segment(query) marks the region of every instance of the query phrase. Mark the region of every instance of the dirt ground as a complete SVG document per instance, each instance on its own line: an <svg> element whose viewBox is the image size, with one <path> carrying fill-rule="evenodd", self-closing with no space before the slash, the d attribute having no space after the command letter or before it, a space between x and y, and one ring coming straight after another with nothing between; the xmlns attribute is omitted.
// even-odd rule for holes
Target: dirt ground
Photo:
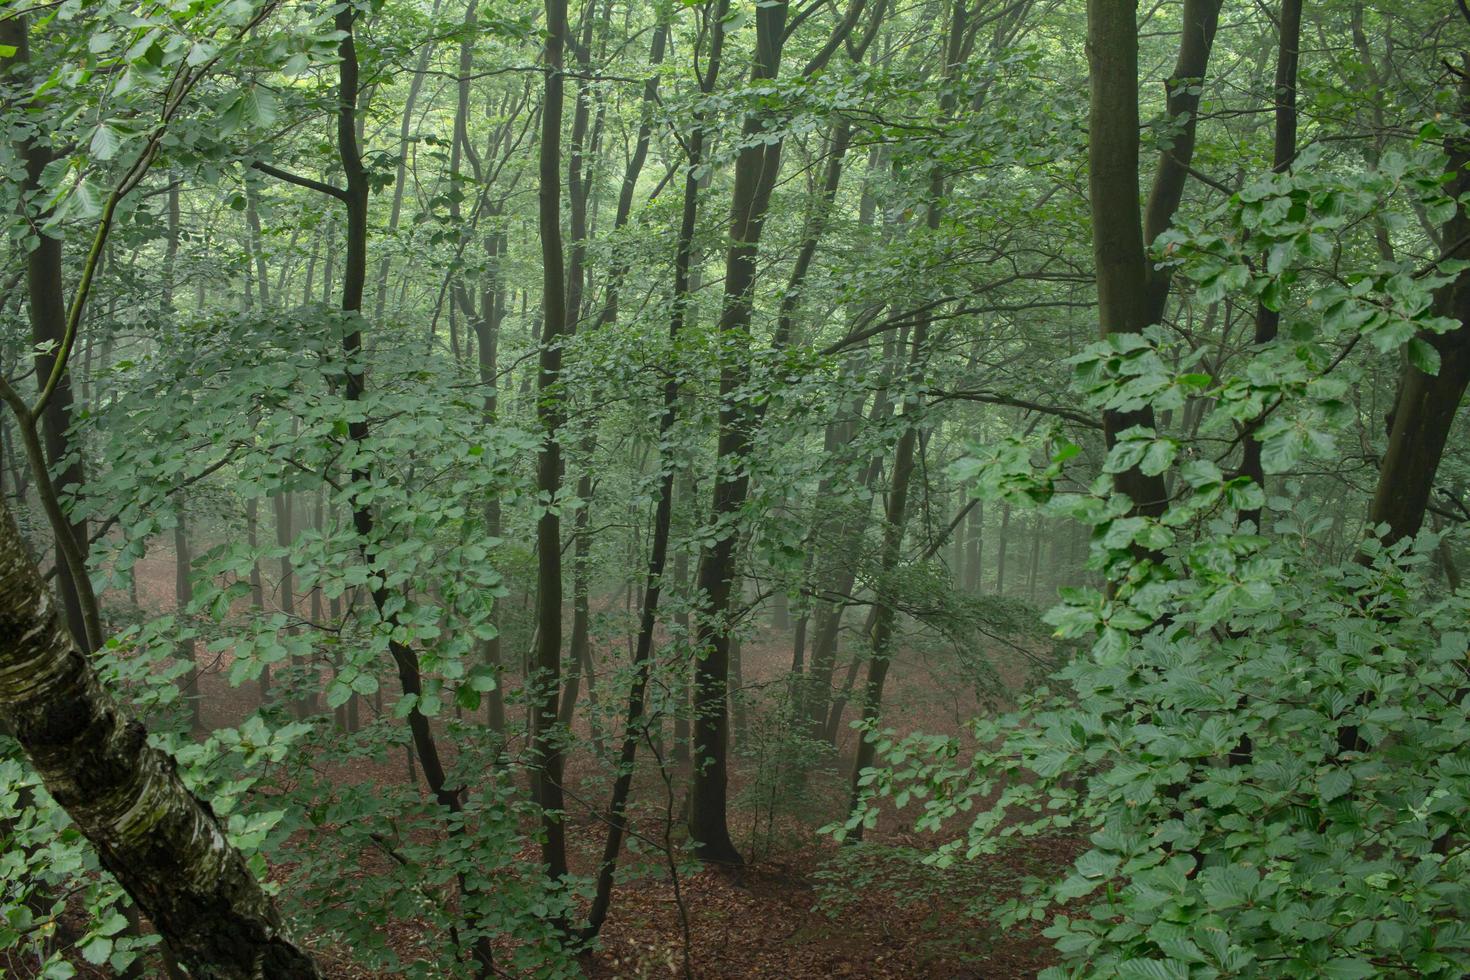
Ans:
<svg viewBox="0 0 1470 980"><path fill-rule="evenodd" d="M1023 877L1065 867L1080 849L1070 838L1030 838L1008 851L939 878L899 862L857 885L847 880L850 864L837 862L839 847L814 829L840 812L855 734L843 726L836 770L814 781L831 802L821 819L780 819L770 840L763 835L756 861L738 870L703 870L680 880L681 900L689 918L691 972L698 978L987 978L1030 977L1052 961L1050 943L1039 934L1044 924L1001 930L969 907L980 898L992 903L1019 894ZM669 876L649 873L619 886L598 950L582 960L589 978L678 977L684 960L679 908ZM974 693L912 651L904 651L891 670L884 723L899 729L950 733L981 708ZM226 653L201 678L207 726L235 725L254 708L254 688L230 688ZM789 638L767 633L744 643L744 682L756 689L789 669ZM159 612L173 609L173 557L161 548L144 559L139 577L139 604ZM594 813L574 813L568 806L568 853L574 873L591 874L602 845L602 827ZM893 848L933 849L937 840L910 832L910 820L888 810L866 840ZM570 797L601 798L603 785L590 752L571 760L565 777ZM351 781L402 782L408 776L401 761L394 764L355 763L340 776ZM378 978L351 963L341 949L315 949L330 978ZM410 958L418 936L412 922L389 924L387 941ZM1003 683L1014 688L1024 681L1025 669L998 653L991 661ZM750 840L749 815L736 811L730 819L738 847ZM750 773L737 767L730 798L737 799ZM634 794L658 794L662 784L640 778ZM288 869L277 868L272 877L287 878Z"/></svg>

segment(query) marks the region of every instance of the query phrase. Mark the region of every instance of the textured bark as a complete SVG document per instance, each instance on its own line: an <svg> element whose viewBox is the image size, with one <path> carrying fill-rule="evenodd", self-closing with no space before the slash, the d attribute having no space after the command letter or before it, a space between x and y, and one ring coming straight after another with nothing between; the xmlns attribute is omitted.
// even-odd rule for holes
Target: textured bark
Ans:
<svg viewBox="0 0 1470 980"><path fill-rule="evenodd" d="M97 849L101 861L157 926L169 951L201 978L312 978L321 976L309 956L292 942L274 908L206 805L192 796L177 775L173 759L147 745L144 727L125 718L68 635L6 509L0 520L0 706L14 734L52 795Z"/></svg>

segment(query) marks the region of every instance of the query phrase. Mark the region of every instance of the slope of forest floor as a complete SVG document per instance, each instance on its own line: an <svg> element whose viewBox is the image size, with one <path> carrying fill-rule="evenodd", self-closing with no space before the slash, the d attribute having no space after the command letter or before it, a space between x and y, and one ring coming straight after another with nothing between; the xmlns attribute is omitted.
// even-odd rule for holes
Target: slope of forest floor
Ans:
<svg viewBox="0 0 1470 980"><path fill-rule="evenodd" d="M1010 978L1029 977L1053 961L1050 943L1040 935L1045 923L999 930L984 910L1020 895L1025 878L1063 868L1079 850L1071 838L1030 838L995 856L942 872L922 866L913 855L933 850L936 840L909 832L910 820L886 810L862 848L842 848L816 830L840 812L855 734L844 727L836 763L813 775L806 814L777 813L760 835L753 831L762 815L738 810L731 813L732 834L756 859L740 870L695 870L680 877L679 896L655 855L643 855L632 878L619 886L597 950L582 959L589 978L678 977L683 963L680 903L689 919L689 953L694 977L705 978ZM922 656L910 653L909 670L895 670L885 721L897 729L952 733L981 707L976 697L941 682ZM208 726L235 725L254 709L254 690L227 685L228 657L201 677ZM780 677L790 664L789 639L771 634L745 643L745 683L754 687ZM162 612L172 608L173 557L160 548L140 563L139 598L143 607ZM591 875L602 844L602 827L594 814L568 814L568 849L573 873ZM594 759L581 758L567 768L569 799L600 799L606 782ZM341 779L384 785L406 779L405 766L395 754L393 762L354 761ZM368 980L391 977L354 966L344 949L314 949L329 977ZM391 922L386 939L408 962L423 954L425 935L417 922ZM998 655L989 658L1001 685L1015 691L1025 670ZM645 815L655 819L663 784L643 773L639 781ZM730 796L738 802L753 776L748 765L737 768ZM80 976L98 976L80 961ZM272 877L284 878L289 869L277 867ZM371 874L370 864L348 874Z"/></svg>

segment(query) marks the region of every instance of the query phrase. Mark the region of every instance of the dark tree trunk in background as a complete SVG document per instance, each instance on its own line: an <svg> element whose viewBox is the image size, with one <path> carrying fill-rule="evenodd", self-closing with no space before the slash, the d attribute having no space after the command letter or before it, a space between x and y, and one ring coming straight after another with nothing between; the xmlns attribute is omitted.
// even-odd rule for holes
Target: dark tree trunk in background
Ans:
<svg viewBox="0 0 1470 980"><path fill-rule="evenodd" d="M567 35L566 0L546 0L545 85L539 163L539 221L543 270L543 323L538 364L536 413L543 440L537 463L537 490L549 500L560 496L562 477L560 431L565 420L560 388L561 346L567 330L566 287L561 235L560 148L564 93L563 52ZM542 813L542 859L552 880L563 878L567 870L563 824L562 751L556 729L559 706L563 600L560 517L549 507L537 520L537 577L535 673L530 682L533 796Z"/></svg>
<svg viewBox="0 0 1470 980"><path fill-rule="evenodd" d="M995 591L997 595L1004 595L1011 512L1010 503L1005 503L1002 509L1002 518L997 536L996 583Z"/></svg>
<svg viewBox="0 0 1470 980"><path fill-rule="evenodd" d="M895 577L903 558L902 548L909 511L909 489L914 470L925 402L921 394L925 380L931 314L921 317L914 325L904 382L905 388L900 417L903 427L895 450L887 494L878 571L869 637L871 645L860 713L864 724L875 725L880 717L886 677L893 657L900 591ZM954 0L944 51L943 78L951 81L960 68L966 54L968 0ZM946 174L940 163L931 163L925 226L931 238L939 231L947 194ZM864 791L860 783L863 771L873 765L876 750L873 740L864 736L858 744L851 774L849 812L858 809ZM952 117L958 99L947 90L940 97L941 117ZM861 823L850 832L853 840L862 840L864 827Z"/></svg>
<svg viewBox="0 0 1470 980"><path fill-rule="evenodd" d="M1089 186L1101 335L1135 334L1162 318L1169 288L1168 272L1153 270L1147 256L1144 224L1139 205L1138 36L1135 4L1129 0L1088 0L1088 52L1090 68ZM1188 114L1161 160L1147 208L1148 242L1168 228L1180 199L1192 156L1198 96L1184 80L1203 78L1215 30L1220 0L1186 0L1179 58L1169 84L1168 107L1171 117ZM1132 500L1135 513L1156 517L1164 511L1167 494L1162 476L1147 476L1136 466L1115 475L1115 488ZM1130 412L1104 411L1104 434L1110 448L1120 433L1133 427L1156 428L1153 410L1147 407Z"/></svg>
<svg viewBox="0 0 1470 980"><path fill-rule="evenodd" d="M395 237L400 223L405 190L414 110L436 45L432 42L421 44L405 98L398 134L398 158L386 237L391 242ZM379 261L374 306L374 319L381 320L384 314L392 256L391 252L385 252ZM467 44L474 35L471 29L474 23L476 0L471 0L467 5L464 22ZM430 14L431 18L438 14L442 0L435 0ZM466 73L462 62L461 72Z"/></svg>
<svg viewBox="0 0 1470 980"><path fill-rule="evenodd" d="M272 502L277 546L283 550L279 563L279 576L278 587L280 608L287 618L287 635L294 635L298 632L294 622L296 618L294 567L289 549L294 541L292 497L289 491L282 490L271 498ZM293 714L299 719L307 717L313 712L304 691L298 691L292 699L291 705ZM299 658L292 658L291 665L298 671L304 666Z"/></svg>
<svg viewBox="0 0 1470 980"><path fill-rule="evenodd" d="M258 498L251 496L246 503L247 544L252 553L252 562L249 576L251 607L257 613L264 608L264 586L259 560L254 555L258 545ZM262 666L258 682L260 702L262 706L268 702L271 684L270 669L268 664Z"/></svg>
<svg viewBox="0 0 1470 980"><path fill-rule="evenodd" d="M43 232L28 255L26 277L31 340L39 349L34 355L37 383L44 386L56 366L55 348L63 342L67 317L63 277L62 240ZM73 454L69 430L73 420L72 372L64 370L39 418L45 464L53 474L51 482L57 495L86 482L80 452ZM98 647L103 637L89 635L89 618L96 615L87 611L87 599L79 590L91 592L90 583L78 582L68 561L64 560L64 549L69 547L85 556L89 546L86 521L63 520L70 531L72 542L56 541L56 584L65 612L66 625L79 644L90 651ZM44 170L53 161L53 153L41 138L20 140L15 146L24 164L28 189L40 190ZM30 67L27 19L19 13L0 19L0 43L17 49L8 61L18 69ZM46 496L45 474L35 474L39 491ZM26 429L29 422L18 418L18 428ZM7 66L0 69L7 73L13 69Z"/></svg>
<svg viewBox="0 0 1470 980"><path fill-rule="evenodd" d="M627 826L626 811L639 741L648 734L644 719L648 684L653 668L653 644L668 555L677 467L667 448L679 415L680 385L675 375L665 379L658 443L659 490L633 660L635 675L629 698L615 781L607 814L608 831L598 871L596 891L583 937L591 939L600 932L610 906L616 867ZM703 131L697 124L686 144L689 156L679 234L675 251L673 297L668 333L672 347L686 326L690 301L690 277L700 189L698 168L703 158ZM626 175L618 213L619 223L626 220L631 204L632 185L647 149L649 109L657 93L656 78L645 86L645 125L640 129L638 149ZM717 0L706 72L700 82L705 93L711 90L720 68L724 34L723 21L729 0ZM652 57L655 64L661 61L668 27L662 21L655 32ZM610 323L616 314L616 293L610 295L603 322ZM675 574L681 581L687 574L687 560ZM681 745L676 727L676 754Z"/></svg>
<svg viewBox="0 0 1470 980"><path fill-rule="evenodd" d="M1428 375L1404 358L1396 396L1388 421L1388 441L1369 513L1370 525L1387 524L1386 541L1391 542L1417 534L1422 526L1441 459L1470 379L1470 270L1466 270L1435 292L1431 313L1460 321L1461 326L1445 334L1424 333L1418 338L1434 347L1441 359L1438 374ZM1448 259L1470 259L1470 219L1463 202L1470 189L1470 137L1449 138L1447 148L1453 177L1444 190L1461 202L1442 230ZM1460 61L1460 122L1470 124L1470 54L1462 53Z"/></svg>
<svg viewBox="0 0 1470 980"><path fill-rule="evenodd" d="M173 534L175 557L175 615L180 628L188 629L187 609L193 599L191 571L192 558L188 534L185 499L179 497L177 519ZM197 644L192 636L179 642L178 657L189 662L191 666L184 680L183 694L188 704L192 731L202 732L200 690Z"/></svg>
<svg viewBox="0 0 1470 980"><path fill-rule="evenodd" d="M1282 0L1280 8L1278 53L1273 92L1275 123L1274 129L1273 170L1286 172L1296 155L1297 111L1296 104L1302 8L1302 0ZM1266 485L1261 457L1261 445L1255 435L1260 420L1251 422L1244 444L1240 473L1251 478L1264 489ZM1258 305L1255 318L1253 342L1259 347L1272 343L1276 338L1280 321L1279 311L1270 308L1263 302ZM1259 508L1240 512L1240 520L1259 526L1261 514Z"/></svg>
<svg viewBox="0 0 1470 980"><path fill-rule="evenodd" d="M984 501L978 501L969 518L969 534L967 540L967 550L968 556L964 584L966 594L977 595L983 586Z"/></svg>
<svg viewBox="0 0 1470 980"><path fill-rule="evenodd" d="M361 314L366 277L369 204L371 192L371 178L361 156L359 128L359 67L354 34L358 8L345 4L335 14L334 25L339 33L336 144L346 186L341 189L270 168L272 175L326 194L343 203L346 214L346 242L341 289L341 309L349 326L340 341L347 368L340 380L347 403L362 402L365 392L365 365ZM422 693L422 674L417 650L405 643L390 639L387 646L396 666L402 695L416 698L407 715L413 746L427 783L437 802L450 816L462 810L461 788L450 784L440 756L434 731L416 701ZM368 453L361 453L351 471L347 498L360 556L370 568L376 565L379 546L375 517L369 504L361 499L357 489L372 484ZM488 976L493 972L492 951L487 938L481 937L472 942L472 950L478 975ZM381 586L369 593L375 609L389 624L396 624L396 615L389 611L390 590ZM347 436L356 447L365 447L371 434L365 417L348 421ZM458 876L461 893L468 898L476 893L463 874ZM329 234L327 275L330 282L334 240ZM463 825L455 821L447 832L455 835L463 833Z"/></svg>
<svg viewBox="0 0 1470 980"><path fill-rule="evenodd" d="M247 275L247 279L254 278L255 288L262 310L268 310L271 305L267 260L264 252L263 239L258 207L258 197L253 182L253 178L247 176L245 183L247 242L251 263L249 268L253 270L253 275ZM249 308L250 288L247 280L246 292L247 300L247 308Z"/></svg>

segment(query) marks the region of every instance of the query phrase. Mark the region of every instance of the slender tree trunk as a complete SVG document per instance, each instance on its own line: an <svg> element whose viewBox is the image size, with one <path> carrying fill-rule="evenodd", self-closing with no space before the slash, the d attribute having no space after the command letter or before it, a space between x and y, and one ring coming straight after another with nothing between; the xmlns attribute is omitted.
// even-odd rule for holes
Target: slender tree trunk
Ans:
<svg viewBox="0 0 1470 980"><path fill-rule="evenodd" d="M697 577L698 612L696 630L694 747L695 753L691 794L690 832L701 860L732 864L742 863L727 826L729 628L727 623L735 577L735 547L739 535L730 524L746 498L749 478L742 461L749 450L753 420L749 409L734 399L748 381L748 370L738 362L747 345L759 240L780 159L780 143L756 143L741 150L736 162L734 200L725 282L725 306L720 321L721 401L715 482L710 524L724 529L702 556ZM758 58L752 72L752 82L775 77L787 4L781 1L756 9ZM746 123L746 137L754 137L760 124L753 118Z"/></svg>
<svg viewBox="0 0 1470 980"><path fill-rule="evenodd" d="M1281 0L1279 21L1279 45L1273 93L1275 118L1273 158L1273 170L1285 173L1296 156L1297 113L1296 104L1302 9L1302 0ZM1261 445L1255 434L1261 422L1254 420L1250 423L1244 445L1240 473L1250 478L1264 489L1266 485L1261 456ZM1262 302L1257 306L1253 343L1260 348L1275 341L1279 325L1279 311ZM1259 526L1261 515L1259 508L1240 512L1240 520Z"/></svg>
<svg viewBox="0 0 1470 980"><path fill-rule="evenodd" d="M563 52L567 35L566 0L546 0L547 31L544 62L546 67L539 167L539 222L543 269L543 324L538 365L536 414L544 439L538 455L537 490L549 501L560 495L562 479L561 429L564 422L560 377L563 339L567 332L566 285L561 237L560 148L564 93ZM548 506L537 520L538 575L537 580L535 675L530 681L533 796L542 813L542 859L552 880L561 880L567 871L563 822L562 753L556 729L559 708L563 602L560 517Z"/></svg>
<svg viewBox="0 0 1470 980"><path fill-rule="evenodd" d="M906 378L908 389L902 401L901 419L904 424L894 456L887 498L870 637L871 649L862 701L862 720L867 726L875 725L880 717L884 688L893 653L898 594L896 575L902 559L902 547L908 514L909 489L915 465L915 453L921 429L924 400L921 395L928 352L928 331L932 316L924 316L914 324ZM967 0L956 0L952 8L943 69L944 78L952 80L964 57L967 31ZM931 236L939 231L946 191L946 174L937 162L930 172L926 225ZM849 810L857 811L864 791L860 781L864 770L872 766L876 752L874 739L865 737L859 741L852 770ZM952 116L957 99L947 91L940 98L941 116ZM852 839L861 840L865 828L861 823L851 833Z"/></svg>
<svg viewBox="0 0 1470 980"><path fill-rule="evenodd" d="M1036 597L1037 579L1040 561L1042 530L1042 525L1039 516L1033 523L1031 530L1031 549L1027 577L1027 594L1028 600L1034 602Z"/></svg>
<svg viewBox="0 0 1470 980"><path fill-rule="evenodd" d="M610 907L616 865L627 827L625 814L640 739L648 735L644 721L647 687L653 664L653 643L668 554L676 476L674 461L668 458L667 447L678 417L680 386L675 374L665 380L657 446L660 481L633 662L635 673L629 699L616 778L608 811L608 832L598 873L597 887L584 938L596 937ZM679 234L675 251L673 296L668 334L671 350L686 327L691 296L690 277L701 185L698 170L703 161L703 127L698 123L686 143L689 156ZM708 66L700 85L710 92L718 75L723 44L723 18L730 0L720 0L716 5ZM687 574L687 561L682 552L676 560L675 576L681 587ZM654 42L654 58L661 60L666 25L661 25ZM655 82L650 82L644 95L650 101L656 93ZM675 753L683 746L677 724L676 714ZM640 145L646 149L646 132L640 132ZM618 213L626 217L621 199Z"/></svg>
<svg viewBox="0 0 1470 980"><path fill-rule="evenodd" d="M981 592L983 577L984 504L981 500L971 513L969 520L970 527L967 542L968 558L964 582L965 592L970 595L975 595Z"/></svg>
<svg viewBox="0 0 1470 980"><path fill-rule="evenodd" d="M258 545L258 498L252 496L246 502L246 516L247 542L252 554L252 561L249 579L250 586L251 608L257 615L264 607L264 585L258 557L254 557ZM262 707L268 702L271 688L270 666L266 664L262 668L259 678L259 698Z"/></svg>
<svg viewBox="0 0 1470 980"><path fill-rule="evenodd" d="M410 78L400 122L395 180L386 237L391 243L396 235L400 222L406 181L413 113L436 45L432 42L420 45L414 70ZM373 319L381 321L384 312L392 254L392 250L385 252L379 261ZM476 0L468 0L465 17L466 45L474 35L471 29L474 23ZM429 19L436 18L441 5L441 0L434 0Z"/></svg>
<svg viewBox="0 0 1470 980"><path fill-rule="evenodd" d="M269 310L271 305L267 260L264 251L262 231L258 208L258 197L252 178L247 176L245 183L245 197L246 203L245 214L247 225L247 242L254 274L255 286L262 310ZM247 296L250 287L247 283Z"/></svg>
<svg viewBox="0 0 1470 980"><path fill-rule="evenodd" d="M358 8L346 4L335 14L334 25L340 34L338 49L338 102L336 116L336 140L346 184L345 188L308 184L313 189L326 192L344 204L346 213L346 240L340 309L348 315L361 314L366 276L370 176L362 160L358 127L359 69L354 33ZM388 647L396 666L402 695L416 699L408 712L409 730L425 779L438 804L452 815L462 810L461 788L450 784L442 762L433 730L417 703L423 687L418 653L409 645L390 639ZM350 474L349 507L360 553L369 567L376 565L375 520L371 507L356 492L373 481L362 454ZM342 337L342 351L348 367L341 382L348 403L361 402L365 393L365 379L361 317L352 318L352 328ZM486 978L493 973L492 951L487 938L481 937L472 944L478 974ZM369 593L379 616L393 624L397 616L388 610L390 595L386 587L378 587ZM366 418L348 422L348 438L358 447L366 445L370 434ZM466 899L478 891L460 874L459 886ZM333 241L330 237L326 275L330 281ZM450 834L464 833L461 823L450 824Z"/></svg>
<svg viewBox="0 0 1470 980"><path fill-rule="evenodd" d="M84 568L89 539L85 521L66 517L58 495L69 487L80 487L85 481L81 452L74 453L69 431L74 416L71 372L63 371L39 419L18 415L17 424L41 499L51 523L56 547L56 581L69 631L88 652L100 647L102 640L96 599ZM41 233L27 256L28 312L33 342L37 348L34 359L38 384L44 386L56 368L56 350L64 340L67 314L63 281L62 239ZM30 68L27 19L17 13L0 20L0 43L16 49L0 75ZM17 141L16 148L24 164L27 189L36 193L42 186L43 173L54 155L44 140L28 138ZM38 421L44 453L33 437Z"/></svg>
<svg viewBox="0 0 1470 980"><path fill-rule="evenodd" d="M192 558L188 536L185 499L180 495L177 503L178 511L173 536L175 555L175 615L180 628L188 629L187 610L193 599L191 572ZM185 677L183 693L189 708L191 728L196 733L204 730L201 719L201 699L197 645L192 636L179 642L179 657L190 663L190 668Z"/></svg>
<svg viewBox="0 0 1470 980"><path fill-rule="evenodd" d="M1006 503L1002 509L1002 518L997 537L996 582L996 594L1003 596L1005 592L1005 582L1011 512L1010 504Z"/></svg>

